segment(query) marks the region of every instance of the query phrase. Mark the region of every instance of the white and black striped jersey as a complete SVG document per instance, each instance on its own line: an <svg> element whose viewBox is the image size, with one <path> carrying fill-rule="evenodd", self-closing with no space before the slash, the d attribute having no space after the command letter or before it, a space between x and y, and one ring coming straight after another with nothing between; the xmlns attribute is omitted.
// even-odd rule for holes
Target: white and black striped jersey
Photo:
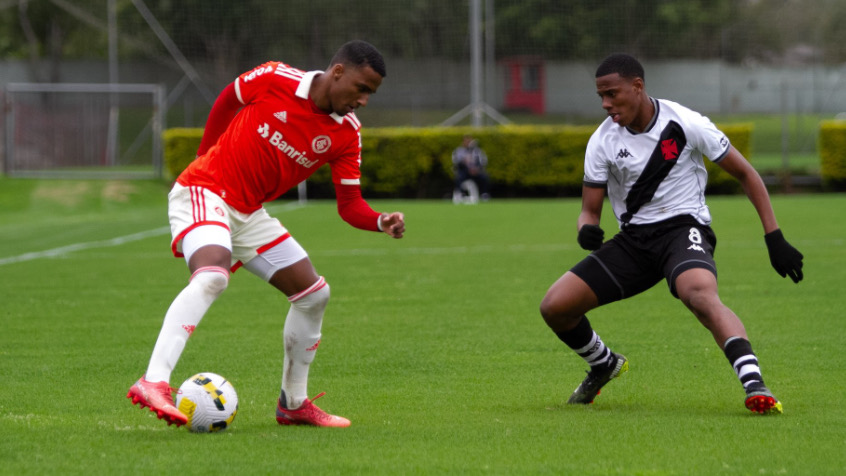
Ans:
<svg viewBox="0 0 846 476"><path fill-rule="evenodd" d="M705 225L711 224L711 217L704 195L707 178L703 155L715 162L722 160L729 151L730 143L727 137L706 117L675 102L651 98L655 108L655 115L643 133L638 133L616 124L609 116L591 136L586 150L584 184L588 186L607 187L608 196L619 224L642 224L658 222L675 216L689 214Z"/></svg>

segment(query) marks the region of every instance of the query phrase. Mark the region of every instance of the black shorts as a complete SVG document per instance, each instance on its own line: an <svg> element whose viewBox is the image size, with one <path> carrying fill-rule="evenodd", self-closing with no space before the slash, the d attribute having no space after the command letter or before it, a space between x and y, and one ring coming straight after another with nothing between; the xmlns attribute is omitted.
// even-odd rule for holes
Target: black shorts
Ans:
<svg viewBox="0 0 846 476"><path fill-rule="evenodd" d="M717 276L717 271L713 256L717 239L710 226L700 224L692 216L684 215L648 225L627 225L610 240L569 270L584 280L597 296L601 305L627 298L647 290L659 282L662 278L666 279L671 293L678 298L674 280L684 271L695 268L707 269Z"/></svg>

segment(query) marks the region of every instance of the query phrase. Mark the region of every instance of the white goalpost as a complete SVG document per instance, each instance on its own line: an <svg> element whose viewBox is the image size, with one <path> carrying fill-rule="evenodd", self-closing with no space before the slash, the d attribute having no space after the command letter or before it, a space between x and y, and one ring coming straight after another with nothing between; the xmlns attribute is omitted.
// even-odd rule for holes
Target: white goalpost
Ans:
<svg viewBox="0 0 846 476"><path fill-rule="evenodd" d="M157 84L73 83L9 83L4 88L5 110L5 150L4 173L10 177L65 178L162 178L162 133L166 108L165 87Z"/></svg>

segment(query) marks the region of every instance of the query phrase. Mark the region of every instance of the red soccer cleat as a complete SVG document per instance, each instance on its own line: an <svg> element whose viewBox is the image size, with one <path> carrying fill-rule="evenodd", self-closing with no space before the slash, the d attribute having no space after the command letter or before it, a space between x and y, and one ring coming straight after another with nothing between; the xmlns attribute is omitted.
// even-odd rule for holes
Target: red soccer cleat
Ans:
<svg viewBox="0 0 846 476"><path fill-rule="evenodd" d="M352 423L348 419L338 416L328 414L312 403L325 394L325 392L318 394L312 401L306 398L302 405L296 410L290 410L284 407L281 399L278 400L276 415L277 422L281 425L309 425L323 427L348 427Z"/></svg>
<svg viewBox="0 0 846 476"><path fill-rule="evenodd" d="M782 403L778 401L767 387L763 385L756 385L755 387L748 390L745 402L746 407L751 411L761 414L779 414L783 413L783 408Z"/></svg>
<svg viewBox="0 0 846 476"><path fill-rule="evenodd" d="M179 426L186 424L188 418L175 407L172 397L172 394L175 390L169 386L168 382L163 381L159 382L152 382L146 381L143 376L130 388L127 394L127 398L130 398L133 404L137 404L142 408L147 407L156 414L158 418L166 421L168 425L175 424Z"/></svg>

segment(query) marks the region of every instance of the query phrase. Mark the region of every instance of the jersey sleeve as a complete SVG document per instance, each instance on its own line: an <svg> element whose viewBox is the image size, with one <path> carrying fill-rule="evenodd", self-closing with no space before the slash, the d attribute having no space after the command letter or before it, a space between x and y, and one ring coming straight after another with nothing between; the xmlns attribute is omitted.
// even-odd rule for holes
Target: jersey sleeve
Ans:
<svg viewBox="0 0 846 476"><path fill-rule="evenodd" d="M239 101L243 105L248 104L255 100L258 95L266 89L271 82L273 74L280 62L267 62L248 71L240 75L235 82L235 92Z"/></svg>
<svg viewBox="0 0 846 476"><path fill-rule="evenodd" d="M216 100L211 110L205 125L203 134L200 145L197 152L197 156L202 156L215 144L230 124L242 105L237 98L235 91L235 83L230 83L223 90Z"/></svg>
<svg viewBox="0 0 846 476"><path fill-rule="evenodd" d="M361 160L361 151L362 147L360 129L355 126L355 133L351 135L352 138L338 157L329 162L332 176L332 180L335 185L360 185L361 171L360 173ZM347 120L353 118L344 118Z"/></svg>
<svg viewBox="0 0 846 476"><path fill-rule="evenodd" d="M730 142L726 135L716 127L710 119L697 113L691 116L692 127L687 130L692 132L689 139L693 142L693 146L709 159L713 162L718 162L724 158L730 149Z"/></svg>
<svg viewBox="0 0 846 476"><path fill-rule="evenodd" d="M253 101L260 92L264 90L279 62L268 62L254 68L242 74L226 87L217 98L212 108L204 129L204 132L197 156L203 155L214 145L227 128L241 107Z"/></svg>
<svg viewBox="0 0 846 476"><path fill-rule="evenodd" d="M601 187L605 186L608 180L608 162L605 156L604 150L598 137L600 133L598 129L590 138L586 149L584 165L584 185L591 187Z"/></svg>
<svg viewBox="0 0 846 476"><path fill-rule="evenodd" d="M354 227L364 230L371 231L379 231L379 225L380 213L374 211L362 197L359 185L343 185L335 184L337 207L338 212L342 219Z"/></svg>

